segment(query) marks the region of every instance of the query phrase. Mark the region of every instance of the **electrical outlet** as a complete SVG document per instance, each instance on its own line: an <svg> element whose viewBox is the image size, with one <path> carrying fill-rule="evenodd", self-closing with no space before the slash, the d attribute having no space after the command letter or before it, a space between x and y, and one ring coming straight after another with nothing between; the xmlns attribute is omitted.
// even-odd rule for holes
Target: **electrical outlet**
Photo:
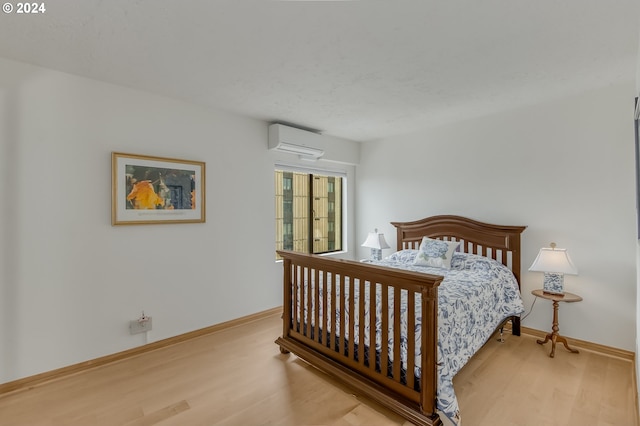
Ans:
<svg viewBox="0 0 640 426"><path fill-rule="evenodd" d="M135 320L130 321L129 329L130 327L130 334L136 334L146 332L152 330L152 317L145 316Z"/></svg>

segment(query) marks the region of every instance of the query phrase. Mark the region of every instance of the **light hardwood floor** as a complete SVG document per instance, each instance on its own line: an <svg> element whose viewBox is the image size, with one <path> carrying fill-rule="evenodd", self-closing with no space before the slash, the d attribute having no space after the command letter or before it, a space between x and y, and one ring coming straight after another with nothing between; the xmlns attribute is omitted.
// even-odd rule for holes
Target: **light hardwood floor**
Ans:
<svg viewBox="0 0 640 426"><path fill-rule="evenodd" d="M273 342L281 331L281 318L276 314L262 319L30 388L0 396L0 425L86 426L103 425L108 426L177 425L182 426L325 425L342 426L365 425L410 425L397 415L352 394L349 390L292 355L282 355ZM549 345L541 346L535 343L535 336L506 336L506 342L501 344L493 337L455 378L454 383L463 415L462 426L543 425L597 425L638 426L633 387L633 365L631 361L582 350L580 354L572 354L558 346L555 359L548 358Z"/></svg>

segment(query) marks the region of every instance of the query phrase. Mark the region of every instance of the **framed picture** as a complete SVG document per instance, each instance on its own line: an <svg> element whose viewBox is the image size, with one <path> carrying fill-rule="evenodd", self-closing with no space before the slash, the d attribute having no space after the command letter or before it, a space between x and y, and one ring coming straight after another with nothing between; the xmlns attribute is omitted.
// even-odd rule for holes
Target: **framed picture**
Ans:
<svg viewBox="0 0 640 426"><path fill-rule="evenodd" d="M112 225L176 223L192 223L205 222L205 163L203 162L112 152Z"/></svg>

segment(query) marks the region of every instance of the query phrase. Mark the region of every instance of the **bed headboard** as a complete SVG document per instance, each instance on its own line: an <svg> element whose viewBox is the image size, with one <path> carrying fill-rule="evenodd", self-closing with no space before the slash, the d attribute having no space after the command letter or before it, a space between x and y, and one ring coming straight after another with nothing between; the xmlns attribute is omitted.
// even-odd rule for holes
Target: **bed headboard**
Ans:
<svg viewBox="0 0 640 426"><path fill-rule="evenodd" d="M486 256L498 261L509 267L520 285L521 257L521 234L527 226L514 226L489 224L458 216L450 215L434 216L411 222L390 222L397 230L397 250L410 249L418 249L424 235L430 238L461 242L458 251Z"/></svg>

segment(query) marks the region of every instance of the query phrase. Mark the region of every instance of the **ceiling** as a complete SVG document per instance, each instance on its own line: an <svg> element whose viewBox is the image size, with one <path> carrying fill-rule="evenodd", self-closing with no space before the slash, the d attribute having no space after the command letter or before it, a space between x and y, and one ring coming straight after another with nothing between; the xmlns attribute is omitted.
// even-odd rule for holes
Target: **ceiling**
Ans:
<svg viewBox="0 0 640 426"><path fill-rule="evenodd" d="M74 74L172 97L269 121L286 122L352 140L365 141L414 131L423 127L475 117L615 83L635 80L639 40L640 4L637 0L447 0L275 1L264 0L56 0L45 2L46 12L39 14L0 14L0 56Z"/></svg>

